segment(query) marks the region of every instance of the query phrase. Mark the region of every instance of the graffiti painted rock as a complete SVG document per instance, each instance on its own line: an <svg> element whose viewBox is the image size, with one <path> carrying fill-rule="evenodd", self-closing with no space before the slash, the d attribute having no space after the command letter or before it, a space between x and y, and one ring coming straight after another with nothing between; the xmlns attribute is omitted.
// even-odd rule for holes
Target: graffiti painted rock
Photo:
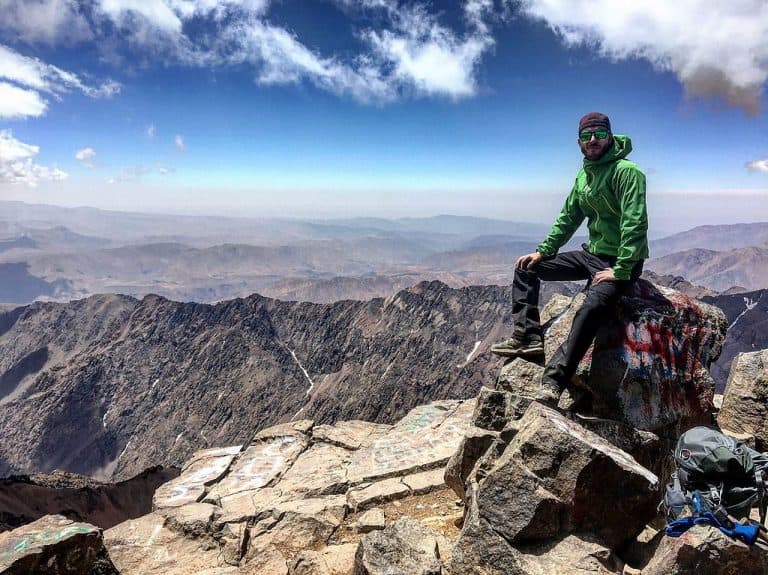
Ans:
<svg viewBox="0 0 768 575"><path fill-rule="evenodd" d="M75 522L58 515L48 515L34 522L11 531L0 534L0 572L6 575L75 575L86 573L97 575L118 575L118 572L109 557L103 541L101 529L88 524Z"/></svg>
<svg viewBox="0 0 768 575"><path fill-rule="evenodd" d="M719 424L724 431L740 436L749 435L755 438L755 447L760 451L768 451L768 349L754 352L740 354L733 360L720 412L717 419Z"/></svg>
<svg viewBox="0 0 768 575"><path fill-rule="evenodd" d="M491 573L503 573L487 561L495 555L486 548L497 544L510 549L509 561L515 562L515 553L511 549L554 542L574 533L592 533L601 545L614 549L632 540L655 515L659 496L659 480L654 474L637 463L630 455L556 411L534 402L520 422L519 431L490 469L473 483L467 496L467 513L461 535L454 550L452 573L473 573L472 565L480 565Z"/></svg>
<svg viewBox="0 0 768 575"><path fill-rule="evenodd" d="M240 492L260 489L267 486L288 469L293 462L307 446L308 441L302 434L294 435L281 435L261 440L250 446L242 453L224 479L215 485L206 496L206 500L213 501L219 498L230 496Z"/></svg>
<svg viewBox="0 0 768 575"><path fill-rule="evenodd" d="M381 531L371 532L362 538L355 557L355 575L389 575L397 573L413 575L441 575L441 565L438 558L438 547L434 533L414 518L405 517Z"/></svg>
<svg viewBox="0 0 768 575"><path fill-rule="evenodd" d="M348 477L352 485L390 476L400 475L443 466L453 453L463 437L475 406L474 400L434 402L414 409L385 435L355 452L349 467Z"/></svg>
<svg viewBox="0 0 768 575"><path fill-rule="evenodd" d="M575 383L586 387L593 393L599 413L607 417L622 417L636 428L654 430L683 419L693 422L708 417L712 410L714 383L708 372L709 365L720 356L728 323L723 312L714 306L700 302L679 292L640 280L618 303L617 312L600 327L593 346L587 353L575 377ZM553 323L547 333L546 344L548 358L567 337L575 314L584 298L580 294L566 313Z"/></svg>
<svg viewBox="0 0 768 575"><path fill-rule="evenodd" d="M175 479L162 485L155 493L153 500L153 509L172 507L178 507L190 503L200 501L206 491L206 486L218 480L225 474L235 457L241 451L241 446L202 450L195 453L189 462L183 467L181 475Z"/></svg>
<svg viewBox="0 0 768 575"><path fill-rule="evenodd" d="M642 571L643 575L728 575L736 573L740 575L763 575L768 572L768 554L763 550L745 545L726 536L717 529L707 526L695 526L678 538L665 537L648 564Z"/></svg>

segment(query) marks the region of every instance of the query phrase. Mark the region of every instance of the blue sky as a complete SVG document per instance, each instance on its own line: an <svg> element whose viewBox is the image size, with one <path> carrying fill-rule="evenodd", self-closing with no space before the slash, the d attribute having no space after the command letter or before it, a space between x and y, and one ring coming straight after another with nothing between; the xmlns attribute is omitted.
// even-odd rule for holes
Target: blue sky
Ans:
<svg viewBox="0 0 768 575"><path fill-rule="evenodd" d="M374 0L5 0L0 15L0 198L133 210L302 216L469 214L542 221L552 219L582 160L575 141L578 117L596 109L611 115L615 132L631 135L635 150L631 157L648 173L650 211L660 226L768 219L768 139L765 84L768 72L768 6L762 0L741 0L716 9L704 1L528 0L399 1Z"/></svg>

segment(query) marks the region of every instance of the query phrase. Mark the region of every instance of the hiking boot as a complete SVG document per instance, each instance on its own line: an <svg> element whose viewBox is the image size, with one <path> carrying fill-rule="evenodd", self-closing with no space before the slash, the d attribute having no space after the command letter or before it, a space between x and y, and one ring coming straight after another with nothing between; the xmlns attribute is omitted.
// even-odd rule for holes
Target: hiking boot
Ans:
<svg viewBox="0 0 768 575"><path fill-rule="evenodd" d="M544 356L544 350L543 342L538 339L525 339L513 336L513 337L503 342L495 344L491 348L491 352L502 357L527 357Z"/></svg>
<svg viewBox="0 0 768 575"><path fill-rule="evenodd" d="M550 380L543 380L540 385L535 397L535 400L550 407L556 408L563 390L562 386L555 382Z"/></svg>

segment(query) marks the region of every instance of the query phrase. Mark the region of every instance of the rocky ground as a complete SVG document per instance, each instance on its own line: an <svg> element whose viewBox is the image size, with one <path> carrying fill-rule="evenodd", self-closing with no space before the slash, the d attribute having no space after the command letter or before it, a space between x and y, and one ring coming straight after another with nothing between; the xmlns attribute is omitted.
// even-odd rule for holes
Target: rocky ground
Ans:
<svg viewBox="0 0 768 575"><path fill-rule="evenodd" d="M59 564L86 565L94 572L131 574L280 575L476 575L571 574L575 575L762 574L768 570L768 553L732 540L708 526L696 526L679 538L664 537L658 507L669 471L669 450L679 431L695 422L715 424L714 383L705 371L720 351L726 331L723 313L670 290L642 288L622 301L623 337L616 339L616 326L605 326L557 411L532 401L542 367L519 359L509 362L475 399L432 402L415 408L393 425L352 420L328 424L303 418L262 430L239 445L201 450L187 460L180 476L156 490L151 513L107 529L98 544L70 541L76 536L90 536L93 528L48 516L54 527L37 523L0 536L0 565L10 569L33 556L55 557ZM759 447L766 445L767 365L763 351L737 357L718 418L723 429ZM574 307L556 300L543 313L549 324L548 350L566 330ZM616 370L622 371L615 419L599 418L592 409ZM672 400L674 421L655 407ZM689 391L673 400L673 386ZM613 364L612 370L598 369L598 362ZM60 570L39 573L84 572Z"/></svg>

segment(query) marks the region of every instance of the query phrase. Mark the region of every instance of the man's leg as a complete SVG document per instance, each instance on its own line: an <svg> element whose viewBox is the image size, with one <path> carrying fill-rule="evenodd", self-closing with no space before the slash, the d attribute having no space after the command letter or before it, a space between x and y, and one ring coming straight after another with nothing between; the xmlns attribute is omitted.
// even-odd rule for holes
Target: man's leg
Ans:
<svg viewBox="0 0 768 575"><path fill-rule="evenodd" d="M605 281L589 286L585 300L580 309L576 312L568 338L553 355L545 368L542 378L542 384L537 399L552 404L556 404L562 391L574 375L579 363L592 343L601 324L605 321L607 314L612 313L619 298L642 272L642 262L633 271L631 281ZM595 256L591 256L598 260L592 264L597 266L604 265L603 269L610 266L611 262L602 262Z"/></svg>
<svg viewBox="0 0 768 575"><path fill-rule="evenodd" d="M541 325L538 305L541 280L550 281L577 281L591 277L587 253L582 251L559 253L551 258L542 261L532 269L525 270L516 268L513 283L513 308L514 323L513 338L495 345L490 349L494 353L507 357L526 355L543 354Z"/></svg>

